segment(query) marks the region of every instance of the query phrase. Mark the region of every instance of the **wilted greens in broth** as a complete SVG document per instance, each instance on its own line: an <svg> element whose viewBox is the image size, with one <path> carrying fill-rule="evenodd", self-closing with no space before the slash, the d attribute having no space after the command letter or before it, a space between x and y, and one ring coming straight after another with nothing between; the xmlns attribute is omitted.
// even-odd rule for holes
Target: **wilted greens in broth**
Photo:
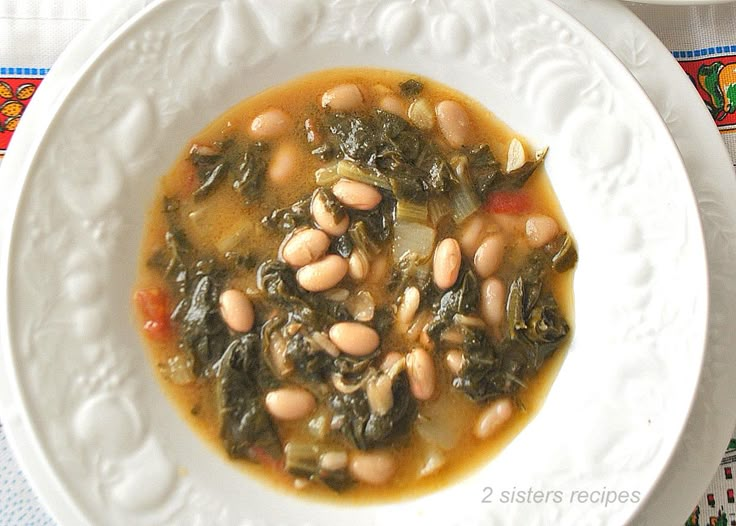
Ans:
<svg viewBox="0 0 736 526"><path fill-rule="evenodd" d="M475 102L432 81L403 73L363 69L321 72L265 92L234 107L195 138L162 183L148 222L135 301L146 340L166 387L198 429L222 447L230 457L260 466L255 469L305 494L384 499L434 489L481 462L509 440L539 404L570 333L571 274L578 255L543 171L544 150L533 153Z"/></svg>

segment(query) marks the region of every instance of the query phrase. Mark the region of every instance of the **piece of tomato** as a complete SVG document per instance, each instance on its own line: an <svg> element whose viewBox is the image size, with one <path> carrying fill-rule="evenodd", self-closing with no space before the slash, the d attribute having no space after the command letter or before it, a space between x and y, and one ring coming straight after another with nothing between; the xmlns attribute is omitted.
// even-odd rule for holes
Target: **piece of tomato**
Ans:
<svg viewBox="0 0 736 526"><path fill-rule="evenodd" d="M259 446L251 446L249 449L250 456L258 463L276 472L283 472L285 468L285 464L283 459L276 459L272 456L263 448Z"/></svg>
<svg viewBox="0 0 736 526"><path fill-rule="evenodd" d="M171 330L168 293L160 287L154 287L136 291L134 298L135 303L143 319L143 327L144 333L154 340L163 340L170 336Z"/></svg>
<svg viewBox="0 0 736 526"><path fill-rule="evenodd" d="M520 191L497 191L489 194L484 207L486 211L498 214L521 214L529 212L532 207L532 202L530 197L526 192Z"/></svg>

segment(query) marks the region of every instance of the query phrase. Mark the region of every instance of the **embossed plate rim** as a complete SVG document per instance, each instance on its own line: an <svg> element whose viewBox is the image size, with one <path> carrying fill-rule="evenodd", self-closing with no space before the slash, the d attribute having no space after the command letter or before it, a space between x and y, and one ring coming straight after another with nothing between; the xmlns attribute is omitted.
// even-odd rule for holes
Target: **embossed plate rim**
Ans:
<svg viewBox="0 0 736 526"><path fill-rule="evenodd" d="M725 445L733 435L736 424L736 410L727 381L736 374L736 361L729 343L736 340L736 328L728 322L736 317L736 307L733 302L736 286L732 277L731 264L736 247L733 234L736 230L736 213L731 204L736 198L736 184L733 162L724 140L693 84L682 76L682 69L671 53L645 23L637 17L635 2L621 3L615 0L600 0L595 12L586 10L586 0L555 0L598 35L622 60L647 91L662 115L682 153L698 203L706 239L711 292L709 310L708 342L696 396L678 445L653 492L633 519L632 524L667 525L682 521L691 511L706 489L721 461ZM627 57L636 55L642 42L651 48L650 56L658 59L652 71L647 63L630 62ZM666 81L667 90L659 90L658 81ZM626 24L630 27L629 33L618 30Z"/></svg>
<svg viewBox="0 0 736 526"><path fill-rule="evenodd" d="M648 4L666 6L678 6L682 7L689 6L703 6L729 3L734 1L732 0L632 0L635 2L633 3Z"/></svg>

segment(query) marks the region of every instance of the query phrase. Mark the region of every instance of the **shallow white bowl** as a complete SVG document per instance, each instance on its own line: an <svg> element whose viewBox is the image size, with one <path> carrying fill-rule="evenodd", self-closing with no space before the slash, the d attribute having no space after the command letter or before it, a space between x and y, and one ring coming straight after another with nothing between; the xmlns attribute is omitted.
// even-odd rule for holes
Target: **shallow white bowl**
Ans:
<svg viewBox="0 0 736 526"><path fill-rule="evenodd" d="M34 440L20 448L21 455L37 455L65 490L57 507L72 508L79 521L110 524L262 524L423 522L433 524L479 524L494 520L516 524L614 524L624 522L642 504L671 455L688 414L701 366L707 319L707 274L698 214L677 149L645 94L608 50L561 10L545 0L448 2L285 2L166 0L134 19L95 55L63 100L22 176L22 191L12 198L16 218L2 258L7 377ZM474 97L538 145L549 145L548 172L579 245L580 261L575 277L576 332L568 355L542 411L499 457L459 483L427 497L395 504L354 508L319 504L276 493L221 460L179 419L157 385L128 311L143 220L157 177L165 171L188 138L233 103L264 88L313 70L344 65L384 66L428 75ZM501 502L503 492L530 489L562 494L545 502ZM615 503L580 503L580 491L615 497Z"/></svg>

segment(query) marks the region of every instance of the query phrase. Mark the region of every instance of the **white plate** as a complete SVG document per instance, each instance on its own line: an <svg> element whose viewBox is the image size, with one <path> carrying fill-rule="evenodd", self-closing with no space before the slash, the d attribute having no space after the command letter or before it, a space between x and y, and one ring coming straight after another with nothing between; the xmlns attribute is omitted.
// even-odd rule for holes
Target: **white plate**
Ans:
<svg viewBox="0 0 736 526"><path fill-rule="evenodd" d="M683 156L698 203L705 236L709 270L710 310L707 344L703 370L690 416L676 451L647 503L631 522L636 525L655 525L680 524L692 511L713 477L734 429L736 418L732 379L736 376L736 358L733 352L733 343L736 339L736 326L732 322L736 317L736 281L733 277L733 262L736 255L736 209L731 205L736 199L736 174L723 140L700 96L671 54L651 31L627 9L615 0L600 0L592 10L587 0L554 0L571 12L597 34L624 63L645 88L663 117Z"/></svg>
<svg viewBox="0 0 736 526"><path fill-rule="evenodd" d="M637 0L630 3L649 4L667 6L678 6L682 7L689 6L704 6L718 4L723 4L733 2L733 0Z"/></svg>
<svg viewBox="0 0 736 526"><path fill-rule="evenodd" d="M703 6L733 2L733 0L638 0L632 3L650 4L666 6Z"/></svg>
<svg viewBox="0 0 736 526"><path fill-rule="evenodd" d="M8 273L9 334L2 335L11 352L4 355L10 390L3 395L4 420L28 442L13 440L34 481L51 476L63 493L49 493L50 483L40 482L42 495L55 513L69 523L253 523L256 517L279 521L336 521L347 515L357 523L422 516L437 523L484 522L493 519L527 523L606 524L623 523L639 505L480 505L484 486L510 490L513 486L571 493L574 489L649 492L674 448L687 415L702 358L707 302L702 236L685 175L669 136L639 88L603 46L552 5L535 0L536 15L507 3L462 3L465 12L452 5L362 3L351 11L332 8L315 14L316 4L303 2L286 7L259 7L235 1L218 4L185 0L166 2L135 19L103 48L74 84L20 175L23 181L10 250L3 250L3 273ZM272 493L220 461L177 419L155 383L128 318L120 315L131 290L140 227L154 175L162 172L188 137L229 104L278 78L324 66L315 56L317 52L335 64L363 63L416 71L449 83L486 103L518 130L553 148L547 166L582 250L576 281L577 333L567 360L542 412L497 460L461 484L421 500L398 505L364 508L358 517L344 508L328 508ZM614 295L603 304L594 297L602 292ZM241 35L266 34L257 44ZM140 158L127 162L129 151L141 152ZM364 21L381 20L380 31ZM177 85L192 86L186 91L170 92ZM132 183L145 187L138 195Z"/></svg>

